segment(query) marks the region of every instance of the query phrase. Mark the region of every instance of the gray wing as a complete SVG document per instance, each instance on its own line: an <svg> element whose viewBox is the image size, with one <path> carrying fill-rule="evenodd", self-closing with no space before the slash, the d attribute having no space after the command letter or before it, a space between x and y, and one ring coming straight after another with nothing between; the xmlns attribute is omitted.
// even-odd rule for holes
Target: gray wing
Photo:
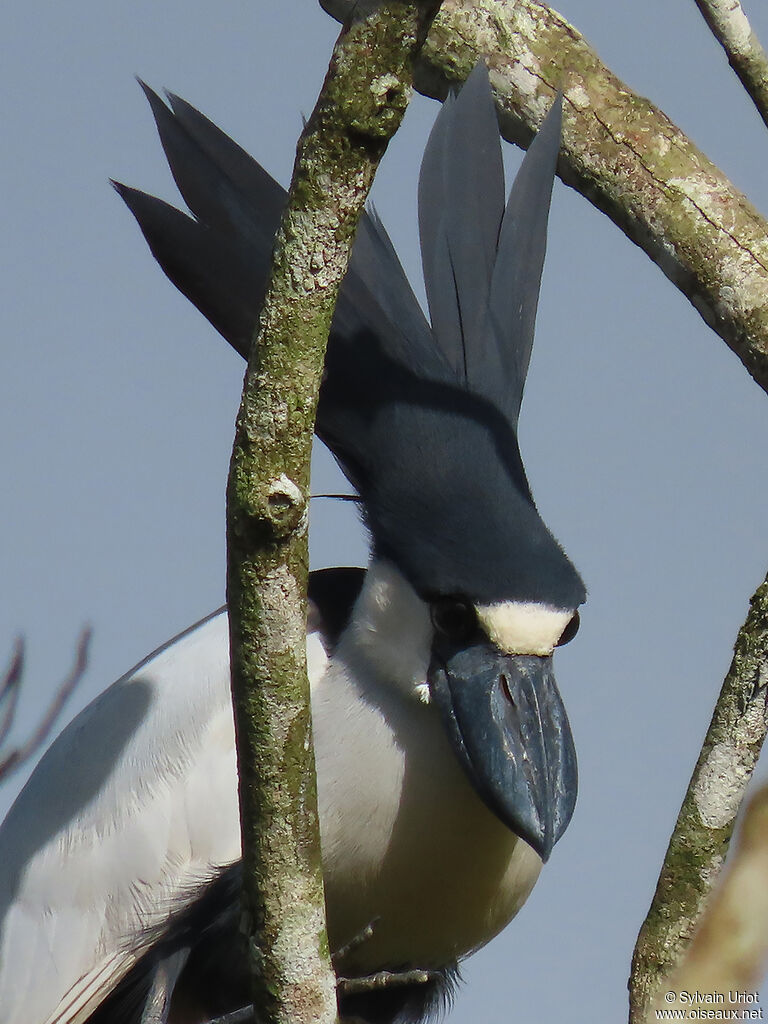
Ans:
<svg viewBox="0 0 768 1024"><path fill-rule="evenodd" d="M241 856L234 735L229 686L229 643L226 611L222 609L169 642L106 690L74 719L47 751L0 827L0 1003L3 1024L81 1024L115 991L126 989L130 1001L137 971L146 973L150 946L161 939L171 949L173 928L187 917L192 899ZM363 583L364 569L338 568L310 573L307 648L310 679L316 683Z"/></svg>

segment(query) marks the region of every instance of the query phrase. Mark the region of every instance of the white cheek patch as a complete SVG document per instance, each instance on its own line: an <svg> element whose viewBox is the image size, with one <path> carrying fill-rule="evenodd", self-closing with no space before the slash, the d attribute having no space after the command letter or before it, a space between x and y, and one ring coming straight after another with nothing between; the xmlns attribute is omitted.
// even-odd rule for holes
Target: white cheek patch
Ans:
<svg viewBox="0 0 768 1024"><path fill-rule="evenodd" d="M564 630L574 614L573 610L564 610L533 602L501 602L477 607L478 618L491 641L503 651L509 654L522 654L546 656L552 653Z"/></svg>
<svg viewBox="0 0 768 1024"><path fill-rule="evenodd" d="M432 626L428 607L396 569L386 561L373 560L370 565L355 608L348 642L366 657L366 673L371 673L424 702L429 702L430 692L426 679L430 658Z"/></svg>

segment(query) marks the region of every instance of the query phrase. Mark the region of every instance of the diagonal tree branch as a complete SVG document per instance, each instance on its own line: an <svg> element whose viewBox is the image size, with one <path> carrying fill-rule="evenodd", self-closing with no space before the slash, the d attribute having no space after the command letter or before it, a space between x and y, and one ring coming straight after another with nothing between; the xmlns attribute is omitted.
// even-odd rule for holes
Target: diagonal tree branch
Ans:
<svg viewBox="0 0 768 1024"><path fill-rule="evenodd" d="M444 97L450 82L466 78L480 54L488 61L499 110L502 134L510 141L527 146L548 108L554 91L561 88L565 94L563 147L558 167L559 176L609 216L663 271L738 356L759 385L768 391L768 224L714 164L653 104L634 93L605 66L579 33L560 14L536 0L444 0L415 69L417 88L429 96ZM353 0L322 0L324 8L339 17Z"/></svg>
<svg viewBox="0 0 768 1024"><path fill-rule="evenodd" d="M710 29L725 51L728 61L754 103L764 122L768 127L768 56L752 28L739 0L694 0Z"/></svg>
<svg viewBox="0 0 768 1024"><path fill-rule="evenodd" d="M681 993L699 993L727 998L730 1008L749 1006L768 966L768 787L763 786L750 801L746 809L735 851L721 880L710 898L692 941L679 967L665 982L645 1020L649 1024L662 1019L658 1010L687 1013L690 1020L691 1003Z"/></svg>
<svg viewBox="0 0 768 1024"><path fill-rule="evenodd" d="M307 509L311 440L326 341L340 281L344 274L357 222L380 158L401 120L411 92L412 63L438 2L389 2L360 4L337 42L323 89L300 141L288 203L275 244L273 270L246 375L230 469L228 489L228 592L244 862L244 901L252 960L256 1017L264 1024L325 1024L336 1017L333 979L326 940L306 662Z"/></svg>
<svg viewBox="0 0 768 1024"><path fill-rule="evenodd" d="M668 847L652 904L636 943L630 985L630 1020L643 1021L650 1002L661 983L671 972L689 942L723 864L733 831L735 819L762 747L768 727L768 576L752 597L749 614L736 639L734 657L723 685Z"/></svg>

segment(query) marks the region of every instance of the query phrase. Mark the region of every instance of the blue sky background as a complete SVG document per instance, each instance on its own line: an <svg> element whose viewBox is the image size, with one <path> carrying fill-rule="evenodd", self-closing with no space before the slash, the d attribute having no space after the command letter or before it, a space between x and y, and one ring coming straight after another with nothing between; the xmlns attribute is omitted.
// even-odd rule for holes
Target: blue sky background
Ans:
<svg viewBox="0 0 768 1024"><path fill-rule="evenodd" d="M7 4L0 13L0 118L3 154L0 164L2 331L0 362L0 657L23 632L30 652L20 725L30 725L70 663L75 636L86 621L95 629L89 674L72 705L72 712L160 643L224 602L224 486L243 365L157 270L129 214L107 184L110 176L175 200L150 113L132 75L174 90L201 108L287 184L302 115L312 109L338 28L312 0L112 2L73 0L67 4ZM558 654L558 677L571 719L580 759L581 789L576 815L522 914L499 939L470 960L450 1024L569 1020L605 1024L623 1018L630 955L682 795L751 594L768 567L766 446L768 402L735 358L645 256L578 195L557 183L534 357L521 419L521 447L541 513L582 572L590 591L579 640ZM768 135L690 0L617 4L611 0L563 0L560 7L618 75L665 110L762 210L768 209ZM373 196L414 283L420 283L415 207L418 164L437 105L417 97L381 168ZM313 565L365 563L365 540L348 505L316 501L312 521ZM317 490L342 487L327 456L317 459ZM744 7L768 42L768 7L748 0ZM0 812L8 806L17 785L0 791ZM511 167L520 154L506 146Z"/></svg>

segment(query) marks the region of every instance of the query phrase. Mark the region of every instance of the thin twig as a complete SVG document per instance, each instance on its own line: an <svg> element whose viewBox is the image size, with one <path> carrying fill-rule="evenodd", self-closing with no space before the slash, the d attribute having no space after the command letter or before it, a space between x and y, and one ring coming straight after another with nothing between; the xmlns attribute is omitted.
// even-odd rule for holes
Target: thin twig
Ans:
<svg viewBox="0 0 768 1024"><path fill-rule="evenodd" d="M415 969L401 972L381 971L369 976L347 978L342 976L338 980L337 990L340 996L347 996L363 994L388 988L426 984L442 976L440 972Z"/></svg>
<svg viewBox="0 0 768 1024"><path fill-rule="evenodd" d="M342 963L349 953L357 949L369 941L373 937L375 925L380 918L377 917L370 922L356 935L345 945L336 950L331 959L334 966L339 963Z"/></svg>
<svg viewBox="0 0 768 1024"><path fill-rule="evenodd" d="M16 639L10 665L0 684L0 708L4 708L0 722L0 749L5 741L13 725L17 708L24 663L24 640L20 637Z"/></svg>
<svg viewBox="0 0 768 1024"><path fill-rule="evenodd" d="M764 122L768 127L768 57L752 27L741 5L740 0L694 0L710 29L726 53L729 63L754 103Z"/></svg>
<svg viewBox="0 0 768 1024"><path fill-rule="evenodd" d="M12 772L16 771L36 755L49 737L69 698L82 679L87 667L89 646L92 632L87 626L82 632L78 640L74 664L68 675L57 689L37 727L25 742L4 755L0 754L0 781L4 781ZM24 653L22 641L17 641L10 667L0 685L0 705L8 700L0 730L0 743L5 740L13 724L22 682Z"/></svg>
<svg viewBox="0 0 768 1024"><path fill-rule="evenodd" d="M718 877L732 836L735 819L768 730L768 577L752 597L749 614L737 637L733 661L725 679L669 845L651 906L638 938L634 954L630 987L630 1021L644 1021L651 1001L682 955L701 918L707 898Z"/></svg>

